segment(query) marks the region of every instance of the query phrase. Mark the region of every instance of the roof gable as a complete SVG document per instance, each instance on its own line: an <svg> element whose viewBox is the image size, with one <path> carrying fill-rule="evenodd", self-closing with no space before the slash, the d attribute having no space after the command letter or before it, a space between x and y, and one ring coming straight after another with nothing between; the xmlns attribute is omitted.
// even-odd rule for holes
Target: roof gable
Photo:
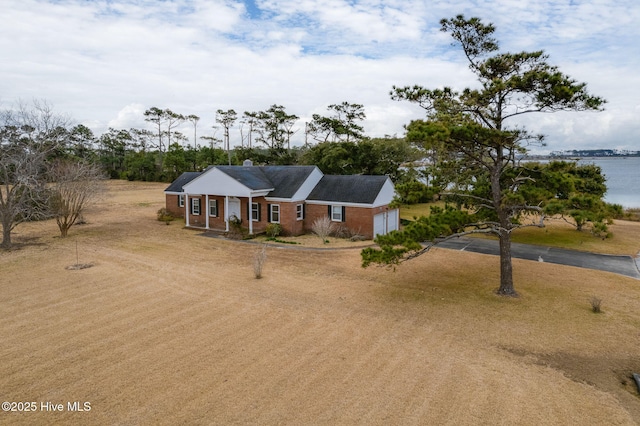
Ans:
<svg viewBox="0 0 640 426"><path fill-rule="evenodd" d="M381 191L389 179L387 176L362 175L325 175L311 192L307 199L311 201L318 201L344 203L367 204L374 204L378 198Z"/></svg>
<svg viewBox="0 0 640 426"><path fill-rule="evenodd" d="M184 186L184 191L193 194L207 194L225 196L246 197L255 196L258 194L264 195L269 192L272 188L271 184L259 175L254 176L244 173L240 181L236 176L231 176L223 171L222 167L216 166L208 169L198 177Z"/></svg>

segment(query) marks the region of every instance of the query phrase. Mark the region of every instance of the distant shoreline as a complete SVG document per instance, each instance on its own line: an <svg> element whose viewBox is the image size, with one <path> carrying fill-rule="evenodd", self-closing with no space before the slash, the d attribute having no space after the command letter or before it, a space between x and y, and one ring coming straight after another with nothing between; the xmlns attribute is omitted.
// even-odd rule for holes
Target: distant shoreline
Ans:
<svg viewBox="0 0 640 426"><path fill-rule="evenodd" d="M577 160L575 161L586 159L603 159L614 158L618 159L631 158L636 158L640 157L640 154L627 154L625 155L583 155L585 156L577 155L568 155L564 156L556 155L528 155L521 157L521 159L532 160Z"/></svg>

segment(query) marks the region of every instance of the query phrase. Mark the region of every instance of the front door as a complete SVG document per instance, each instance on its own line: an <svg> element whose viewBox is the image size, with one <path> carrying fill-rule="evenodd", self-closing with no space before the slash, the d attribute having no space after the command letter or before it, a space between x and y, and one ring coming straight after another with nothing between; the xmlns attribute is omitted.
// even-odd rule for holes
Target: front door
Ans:
<svg viewBox="0 0 640 426"><path fill-rule="evenodd" d="M226 216L227 221L231 218L235 216L236 218L241 219L241 204L240 199L239 199L235 197L230 197L228 200L228 208Z"/></svg>

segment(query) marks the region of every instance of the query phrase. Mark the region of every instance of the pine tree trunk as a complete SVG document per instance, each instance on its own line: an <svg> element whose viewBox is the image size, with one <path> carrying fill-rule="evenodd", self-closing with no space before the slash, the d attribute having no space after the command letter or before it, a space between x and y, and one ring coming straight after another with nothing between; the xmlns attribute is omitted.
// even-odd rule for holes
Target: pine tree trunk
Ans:
<svg viewBox="0 0 640 426"><path fill-rule="evenodd" d="M515 297L518 295L514 288L513 279L512 257L511 252L511 244L510 233L504 230L502 230L499 235L500 263L500 286L497 292L500 295Z"/></svg>
<svg viewBox="0 0 640 426"><path fill-rule="evenodd" d="M499 226L497 230L499 241L500 267L500 286L496 293L500 295L515 297L518 295L514 288L511 247L511 235L509 231L511 223L507 210L503 205L502 190L500 178L503 168L504 159L502 147L499 147L497 151L497 160L491 171L491 187L493 203L498 216Z"/></svg>

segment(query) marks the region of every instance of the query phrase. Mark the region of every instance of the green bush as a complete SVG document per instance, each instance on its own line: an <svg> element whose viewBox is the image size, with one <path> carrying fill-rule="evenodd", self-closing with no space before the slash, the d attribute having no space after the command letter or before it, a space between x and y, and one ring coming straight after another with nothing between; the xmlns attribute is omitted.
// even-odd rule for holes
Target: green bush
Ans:
<svg viewBox="0 0 640 426"><path fill-rule="evenodd" d="M266 228L265 232L269 237L274 238L280 235L282 231L282 226L278 223L269 223Z"/></svg>
<svg viewBox="0 0 640 426"><path fill-rule="evenodd" d="M229 223L230 227L228 234L227 232L227 237L233 239L243 239L247 238L248 234L248 230L242 226L242 219L232 215L229 219Z"/></svg>
<svg viewBox="0 0 640 426"><path fill-rule="evenodd" d="M169 211L165 208L162 208L157 211L157 220L159 221L163 221L167 224L175 219L174 215Z"/></svg>

